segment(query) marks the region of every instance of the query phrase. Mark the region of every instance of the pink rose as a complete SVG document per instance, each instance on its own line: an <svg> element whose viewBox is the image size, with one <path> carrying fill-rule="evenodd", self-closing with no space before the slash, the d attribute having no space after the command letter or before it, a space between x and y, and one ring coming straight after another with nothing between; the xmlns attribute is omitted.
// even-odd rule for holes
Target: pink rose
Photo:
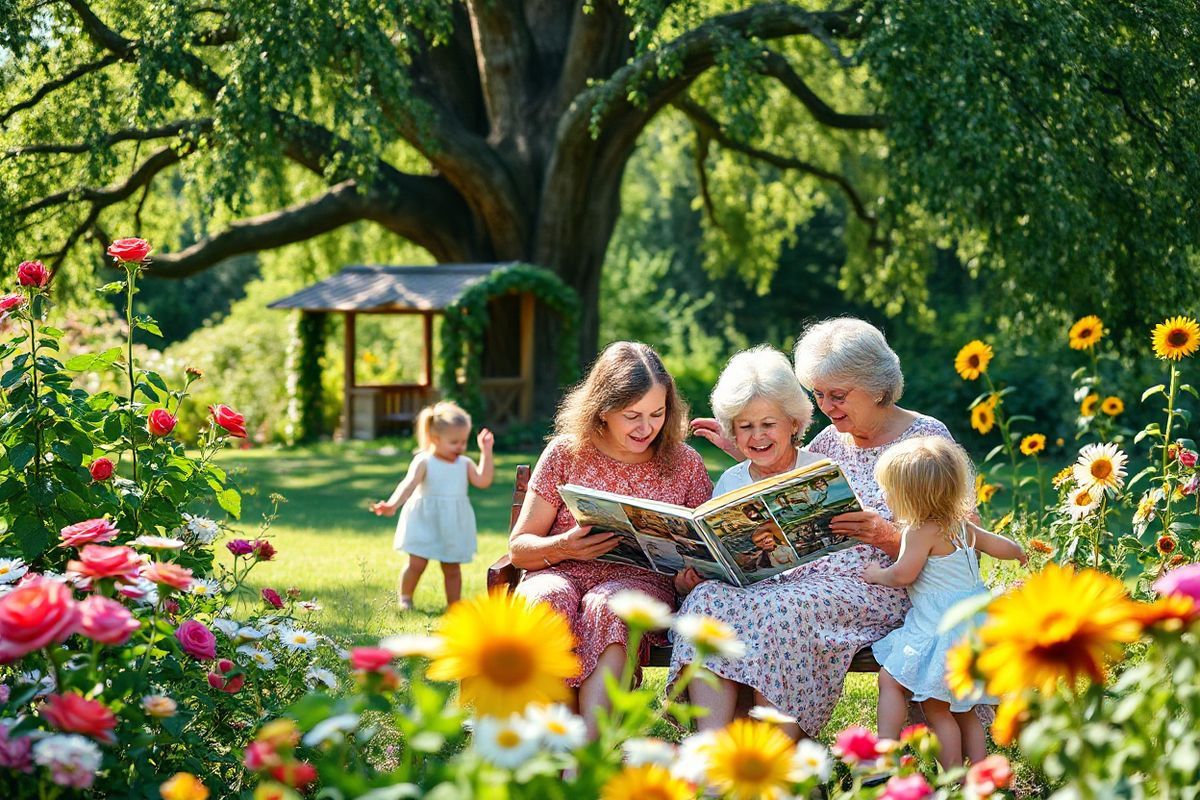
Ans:
<svg viewBox="0 0 1200 800"><path fill-rule="evenodd" d="M107 519L100 518L87 520L65 527L60 532L61 542L59 547L79 547L85 544L107 542L113 540L120 531Z"/></svg>
<svg viewBox="0 0 1200 800"><path fill-rule="evenodd" d="M851 726L840 732L836 737L833 752L847 763L852 764L863 762L873 762L877 760L879 754L877 748L878 740L874 733L862 726Z"/></svg>
<svg viewBox="0 0 1200 800"><path fill-rule="evenodd" d="M132 548L125 546L110 546L87 544L80 551L80 559L68 562L67 569L85 577L95 579L114 578L127 583L135 583L143 564L138 555Z"/></svg>
<svg viewBox="0 0 1200 800"><path fill-rule="evenodd" d="M284 605L282 599L277 591L268 587L261 590L262 597L266 603L277 609L281 609Z"/></svg>
<svg viewBox="0 0 1200 800"><path fill-rule="evenodd" d="M120 262L129 263L144 261L152 248L148 242L139 238L122 238L113 242L107 250L107 254Z"/></svg>
<svg viewBox="0 0 1200 800"><path fill-rule="evenodd" d="M215 689L231 694L235 694L243 688L245 681L245 675L238 674L228 678L229 673L238 669L235 663L228 659L222 659L218 662L217 671L209 672L207 676L208 683Z"/></svg>
<svg viewBox="0 0 1200 800"><path fill-rule="evenodd" d="M226 545L227 549L235 556L241 556L250 554L254 549L253 545L246 539L235 539L230 541Z"/></svg>
<svg viewBox="0 0 1200 800"><path fill-rule="evenodd" d="M48 696L45 704L38 713L57 729L66 732L79 733L93 738L105 744L113 744L116 740L113 731L116 725L116 718L111 710L98 701L88 699L74 692L65 694L52 694Z"/></svg>
<svg viewBox="0 0 1200 800"><path fill-rule="evenodd" d="M29 653L51 644L64 641L77 629L80 619L79 604L74 600L71 588L62 583L38 577L26 579L17 588L0 598L0 664L10 663Z"/></svg>
<svg viewBox="0 0 1200 800"><path fill-rule="evenodd" d="M101 482L109 480L112 476L114 471L114 466L112 461L105 457L100 457L93 460L89 466L89 472L93 480L97 482Z"/></svg>
<svg viewBox="0 0 1200 800"><path fill-rule="evenodd" d="M197 660L213 660L216 655L216 636L205 626L196 620L187 620L176 629L175 636L184 651Z"/></svg>
<svg viewBox="0 0 1200 800"><path fill-rule="evenodd" d="M39 261L25 261L18 266L17 273L18 284L22 286L41 289L45 287L49 280L50 274L46 267Z"/></svg>
<svg viewBox="0 0 1200 800"><path fill-rule="evenodd" d="M1182 449L1178 456L1178 459L1180 463L1189 468L1196 467L1198 456L1197 452L1189 449Z"/></svg>
<svg viewBox="0 0 1200 800"><path fill-rule="evenodd" d="M362 647L352 648L349 661L353 669L369 672L378 672L390 665L394 657L391 651L382 648Z"/></svg>
<svg viewBox="0 0 1200 800"><path fill-rule="evenodd" d="M922 775L914 774L906 777L893 776L887 783L884 792L879 796L879 800L922 800L933 795L933 790Z"/></svg>
<svg viewBox="0 0 1200 800"><path fill-rule="evenodd" d="M1165 574L1152 584L1152 588L1161 595L1181 595L1189 597L1193 600L1198 609L1200 609L1200 562L1175 569Z"/></svg>
<svg viewBox="0 0 1200 800"><path fill-rule="evenodd" d="M243 762L246 768L256 772L270 768L281 763L279 756L273 744L265 741L256 740L249 743L245 748Z"/></svg>
<svg viewBox="0 0 1200 800"><path fill-rule="evenodd" d="M144 567L142 571L142 577L146 578L155 583L169 586L180 591L185 591L192 585L192 570L169 562L154 562Z"/></svg>
<svg viewBox="0 0 1200 800"><path fill-rule="evenodd" d="M171 433L177 423L177 418L164 409L159 408L150 412L147 422L147 429L150 434L156 437L163 437Z"/></svg>
<svg viewBox="0 0 1200 800"><path fill-rule="evenodd" d="M134 631L139 630L140 624L126 607L114 600L100 595L91 595L80 604L81 618L80 631L85 637L104 644L113 645L120 645L125 643Z"/></svg>
<svg viewBox="0 0 1200 800"><path fill-rule="evenodd" d="M24 303L24 297L19 294L12 294L8 295L0 296L0 313L7 313L21 307Z"/></svg>
<svg viewBox="0 0 1200 800"><path fill-rule="evenodd" d="M244 416L238 413L228 406L221 404L208 407L215 423L226 430L232 437L243 438L247 437L244 425Z"/></svg>
<svg viewBox="0 0 1200 800"><path fill-rule="evenodd" d="M28 774L33 772L32 750L33 740L27 736L10 736L8 732L9 725L7 720L0 720L0 766Z"/></svg>
<svg viewBox="0 0 1200 800"><path fill-rule="evenodd" d="M971 796L982 798L986 798L994 792L1009 785L1013 776L1013 772L1007 759L1002 755L994 754L971 766L966 774L966 788Z"/></svg>

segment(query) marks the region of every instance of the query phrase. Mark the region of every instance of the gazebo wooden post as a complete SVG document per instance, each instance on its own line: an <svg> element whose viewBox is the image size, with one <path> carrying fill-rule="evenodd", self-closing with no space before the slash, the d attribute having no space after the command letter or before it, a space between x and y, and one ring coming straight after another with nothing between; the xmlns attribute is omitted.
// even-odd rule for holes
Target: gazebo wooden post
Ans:
<svg viewBox="0 0 1200 800"><path fill-rule="evenodd" d="M532 417L534 389L533 382L534 340L534 320L536 301L533 293L525 292L521 294L520 313L520 368L521 386L518 413L521 422L528 422Z"/></svg>
<svg viewBox="0 0 1200 800"><path fill-rule="evenodd" d="M422 385L427 389L431 388L434 382L433 363L433 312L423 312L424 352Z"/></svg>
<svg viewBox="0 0 1200 800"><path fill-rule="evenodd" d="M345 441L350 441L353 436L354 427L353 422L353 391L355 387L356 333L356 314L352 312L345 312L344 341L344 428L343 435Z"/></svg>

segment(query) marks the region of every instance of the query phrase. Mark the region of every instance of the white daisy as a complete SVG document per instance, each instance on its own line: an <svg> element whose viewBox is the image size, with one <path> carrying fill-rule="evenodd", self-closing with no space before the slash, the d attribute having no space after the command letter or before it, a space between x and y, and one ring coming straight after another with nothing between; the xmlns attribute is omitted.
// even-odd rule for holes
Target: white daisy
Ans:
<svg viewBox="0 0 1200 800"><path fill-rule="evenodd" d="M1103 489L1076 487L1069 492L1066 499L1065 509L1072 519L1081 519L1089 515L1099 507L1100 500L1103 495Z"/></svg>
<svg viewBox="0 0 1200 800"><path fill-rule="evenodd" d="M709 731L695 734L686 738L680 743L675 761L671 764L670 771L674 776L698 786L704 786L707 782L707 772L709 761L708 751L715 738L715 732Z"/></svg>
<svg viewBox="0 0 1200 800"><path fill-rule="evenodd" d="M19 558L13 559L0 559L0 585L7 584L14 584L28 572L28 566Z"/></svg>
<svg viewBox="0 0 1200 800"><path fill-rule="evenodd" d="M522 765L538 752L538 734L531 729L530 723L519 714L513 714L506 718L486 717L478 718L475 723L472 741L475 749L483 759L495 765L513 770Z"/></svg>
<svg viewBox="0 0 1200 800"><path fill-rule="evenodd" d="M1081 488L1098 488L1103 491L1115 492L1124 484L1126 456L1114 443L1088 445L1082 448L1077 461L1073 468L1073 475Z"/></svg>
<svg viewBox="0 0 1200 800"><path fill-rule="evenodd" d="M276 666L275 660L271 653L264 649L257 648L251 645L242 645L236 649L236 652L245 656L248 660L252 662L262 669L268 671L274 670Z"/></svg>
<svg viewBox="0 0 1200 800"><path fill-rule="evenodd" d="M322 606L314 599L310 600L306 600L300 601L296 604L297 608L305 611L311 613L321 610Z"/></svg>
<svg viewBox="0 0 1200 800"><path fill-rule="evenodd" d="M228 638L233 639L236 637L237 633L241 626L236 620L221 617L217 617L212 621L211 626Z"/></svg>
<svg viewBox="0 0 1200 800"><path fill-rule="evenodd" d="M157 584L144 577L139 577L133 584L125 583L118 584L118 589L121 594L134 600L137 604L145 606L153 606L157 605L159 597Z"/></svg>
<svg viewBox="0 0 1200 800"><path fill-rule="evenodd" d="M1141 535L1156 517L1158 503L1163 499L1164 493L1161 487L1154 487L1143 495L1132 518L1133 528L1136 534Z"/></svg>
<svg viewBox="0 0 1200 800"><path fill-rule="evenodd" d="M312 747L318 747L327 744L337 745L344 741L346 734L353 732L359 724L359 715L351 713L330 717L318 723L304 736L302 741L305 746Z"/></svg>
<svg viewBox="0 0 1200 800"><path fill-rule="evenodd" d="M249 626L243 626L238 628L235 638L239 641L246 642L258 641L268 635L268 632Z"/></svg>
<svg viewBox="0 0 1200 800"><path fill-rule="evenodd" d="M442 646L442 639L436 636L416 634L398 634L382 639L379 643L379 647L389 651L394 655L401 658L416 657L430 658L436 655Z"/></svg>
<svg viewBox="0 0 1200 800"><path fill-rule="evenodd" d="M815 777L823 784L830 778L832 767L832 762L828 751L823 745L811 739L802 739L797 745L794 757L793 768L790 777L792 781L803 782Z"/></svg>
<svg viewBox="0 0 1200 800"><path fill-rule="evenodd" d="M138 546L153 550L177 550L182 549L185 545L184 540L178 538L148 535L141 535L131 541L131 545Z"/></svg>
<svg viewBox="0 0 1200 800"><path fill-rule="evenodd" d="M546 705L532 704L526 709L526 718L530 723L534 732L538 737L541 746L553 752L568 752L582 746L586 740L586 725L583 719L561 704Z"/></svg>
<svg viewBox="0 0 1200 800"><path fill-rule="evenodd" d="M223 588L221 582L215 579L204 579L194 578L189 590L190 594L202 596L218 596L223 593Z"/></svg>
<svg viewBox="0 0 1200 800"><path fill-rule="evenodd" d="M337 679L334 673L327 669L315 666L310 666L306 672L305 677L308 684L314 688L320 684L331 690L337 689Z"/></svg>
<svg viewBox="0 0 1200 800"><path fill-rule="evenodd" d="M35 743L32 750L34 760L37 764L50 768L56 782L83 788L90 786L96 772L100 768L102 752L96 743L78 734L55 734L47 737Z"/></svg>
<svg viewBox="0 0 1200 800"><path fill-rule="evenodd" d="M300 629L288 628L281 628L277 632L279 638L282 643L291 650L296 651L308 651L314 649L318 643L318 637L314 634Z"/></svg>
<svg viewBox="0 0 1200 800"><path fill-rule="evenodd" d="M675 631L696 649L701 656L714 655L731 659L741 658L746 652L745 644L738 640L733 630L725 622L699 614L686 614L677 617L673 626Z"/></svg>
<svg viewBox="0 0 1200 800"><path fill-rule="evenodd" d="M615 593L608 599L608 606L615 614L629 625L642 630L656 630L670 627L673 617L670 606L637 590L623 590Z"/></svg>
<svg viewBox="0 0 1200 800"><path fill-rule="evenodd" d="M185 528L195 543L203 545L211 544L220 535L220 529L217 523L207 518L184 513L183 518L185 522Z"/></svg>
<svg viewBox="0 0 1200 800"><path fill-rule="evenodd" d="M753 719L778 725L786 725L796 723L796 718L786 714L773 707L759 705L752 708L748 711L749 716Z"/></svg>
<svg viewBox="0 0 1200 800"><path fill-rule="evenodd" d="M630 738L622 744L622 750L625 763L630 766L657 765L669 768L675 763L677 752L673 745L661 739L644 737Z"/></svg>

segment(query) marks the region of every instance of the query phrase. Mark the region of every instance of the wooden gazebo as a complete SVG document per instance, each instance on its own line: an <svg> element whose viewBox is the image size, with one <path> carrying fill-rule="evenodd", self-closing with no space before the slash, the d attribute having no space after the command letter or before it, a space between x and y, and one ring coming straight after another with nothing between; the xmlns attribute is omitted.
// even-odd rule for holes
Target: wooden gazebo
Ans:
<svg viewBox="0 0 1200 800"><path fill-rule="evenodd" d="M344 361L343 435L347 438L368 439L410 427L420 409L439 398L434 382L433 345L434 319L467 290L506 264L448 264L431 267L389 266L349 266L330 277L270 304L268 308L299 310L307 314L341 313L345 316ZM519 317L519 337L486 337L482 390L488 410L488 425L531 419L533 402L533 344L535 297L528 292L494 298L488 303L494 315ZM418 384L359 385L356 380L356 317L361 314L420 314L423 319L423 370Z"/></svg>

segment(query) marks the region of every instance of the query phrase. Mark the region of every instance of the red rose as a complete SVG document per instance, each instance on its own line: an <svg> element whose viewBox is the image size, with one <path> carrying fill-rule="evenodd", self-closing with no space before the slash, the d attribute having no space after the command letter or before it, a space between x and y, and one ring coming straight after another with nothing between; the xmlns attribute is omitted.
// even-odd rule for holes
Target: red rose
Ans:
<svg viewBox="0 0 1200 800"><path fill-rule="evenodd" d="M39 261L25 261L18 266L17 273L18 283L22 286L41 289L45 287L49 280L50 274L46 267Z"/></svg>
<svg viewBox="0 0 1200 800"><path fill-rule="evenodd" d="M96 579L114 578L133 584L138 578L142 563L138 555L132 548L125 546L112 547L87 543L80 552L80 559L68 562L68 570L76 572L85 577Z"/></svg>
<svg viewBox="0 0 1200 800"><path fill-rule="evenodd" d="M146 566L142 571L142 577L146 578L155 583L167 585L180 591L185 591L192 585L192 570L169 562L155 562Z"/></svg>
<svg viewBox="0 0 1200 800"><path fill-rule="evenodd" d="M357 647L351 650L350 661L352 668L371 672L378 672L390 665L394 657L391 651L381 648Z"/></svg>
<svg viewBox="0 0 1200 800"><path fill-rule="evenodd" d="M11 295L0 296L0 312L6 313L14 310L20 307L24 304L24 297L19 294L9 294Z"/></svg>
<svg viewBox="0 0 1200 800"><path fill-rule="evenodd" d="M114 471L114 466L112 461L105 457L99 457L92 461L89 467L89 472L93 480L97 482L101 482L109 480L112 476Z"/></svg>
<svg viewBox="0 0 1200 800"><path fill-rule="evenodd" d="M245 420L243 415L238 413L228 406L221 404L208 407L215 423L226 430L232 437L246 438L246 431L244 426Z"/></svg>
<svg viewBox="0 0 1200 800"><path fill-rule="evenodd" d="M973 796L986 797L998 790L1007 787L1011 782L1013 774L1010 764L1004 756L998 754L994 754L971 766L966 774L966 788L974 792Z"/></svg>
<svg viewBox="0 0 1200 800"><path fill-rule="evenodd" d="M1180 463L1189 468L1196 467L1198 456L1197 452L1187 449L1182 449L1178 455L1178 459Z"/></svg>
<svg viewBox="0 0 1200 800"><path fill-rule="evenodd" d="M119 531L109 520L101 518L83 521L63 528L60 532L61 542L59 547L79 547L86 544L107 542L115 539Z"/></svg>
<svg viewBox="0 0 1200 800"><path fill-rule="evenodd" d="M177 423L177 418L164 409L158 408L149 413L147 424L147 428L150 434L156 437L163 437L171 433Z"/></svg>
<svg viewBox="0 0 1200 800"><path fill-rule="evenodd" d="M269 561L273 559L277 552L269 540L263 539L257 539L252 542L255 556L259 561Z"/></svg>
<svg viewBox="0 0 1200 800"><path fill-rule="evenodd" d="M260 591L265 602L277 609L281 609L284 605L282 599L276 590L269 588L264 588Z"/></svg>
<svg viewBox="0 0 1200 800"><path fill-rule="evenodd" d="M145 260L152 248L148 242L139 238L123 238L112 243L107 250L107 254L113 257L118 261L126 263L141 262Z"/></svg>
<svg viewBox="0 0 1200 800"><path fill-rule="evenodd" d="M278 781L291 787L302 791L317 778L317 773L312 764L302 761L290 761L270 768L270 775Z"/></svg>
<svg viewBox="0 0 1200 800"><path fill-rule="evenodd" d="M81 618L79 632L87 638L107 645L120 645L125 643L133 632L139 629L140 624L128 609L119 602L100 595L91 595L80 604Z"/></svg>
<svg viewBox="0 0 1200 800"><path fill-rule="evenodd" d="M50 644L64 641L77 629L80 619L79 604L74 600L71 588L63 583L38 577L23 583L0 599L0 664L10 663L33 651L40 649Z"/></svg>
<svg viewBox="0 0 1200 800"><path fill-rule="evenodd" d="M218 663L216 672L209 672L207 676L208 683L214 688L229 694L235 694L243 688L245 681L245 676L241 674L231 677L227 677L229 673L237 669L236 663L228 659L221 659Z"/></svg>
<svg viewBox="0 0 1200 800"><path fill-rule="evenodd" d="M214 634L200 622L193 620L187 620L176 629L175 636L183 650L197 660L210 660L216 658L216 639Z"/></svg>
<svg viewBox="0 0 1200 800"><path fill-rule="evenodd" d="M80 733L110 745L116 741L113 733L116 723L116 718L112 711L98 701L88 699L75 693L49 695L39 714L53 726L64 732Z"/></svg>

